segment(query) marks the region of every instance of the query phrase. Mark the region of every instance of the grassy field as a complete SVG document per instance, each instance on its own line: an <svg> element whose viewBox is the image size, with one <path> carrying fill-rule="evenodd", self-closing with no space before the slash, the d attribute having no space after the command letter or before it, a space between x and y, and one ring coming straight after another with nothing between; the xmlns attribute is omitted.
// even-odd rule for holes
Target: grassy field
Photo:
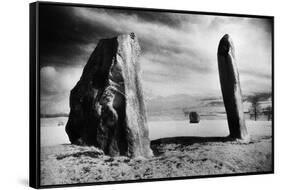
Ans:
<svg viewBox="0 0 281 190"><path fill-rule="evenodd" d="M187 176L196 176L216 174L224 174L254 172L266 172L272 170L272 146L271 121L247 121L248 129L252 140L248 143L243 143L236 141L230 141L224 137L228 135L227 121L223 120L203 120L198 124L189 124L188 121L157 121L149 122L149 126L151 142L151 147L154 153L154 157L147 159L120 157L110 157L103 154L103 152L93 147L82 147L69 144L64 128L67 118L50 118L41 120L42 125L41 130L41 185L67 184L91 182L112 181L174 177Z"/></svg>

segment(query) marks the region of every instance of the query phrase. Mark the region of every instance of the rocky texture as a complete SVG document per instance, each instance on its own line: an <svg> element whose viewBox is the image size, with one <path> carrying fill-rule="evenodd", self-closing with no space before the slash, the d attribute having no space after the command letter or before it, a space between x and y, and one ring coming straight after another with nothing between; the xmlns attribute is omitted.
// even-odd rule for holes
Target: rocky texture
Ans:
<svg viewBox="0 0 281 190"><path fill-rule="evenodd" d="M112 156L124 155L131 157L148 157L152 156L152 152L150 148L150 141L148 137L148 131L146 111L144 103L142 87L140 77L140 68L138 60L140 52L140 47L137 39L133 32L129 35L123 35L113 38L100 40L96 48L90 57L76 86L71 90L70 99L70 107L71 109L68 122L66 126L66 131L72 144L85 145L93 145L103 150L105 154Z"/></svg>
<svg viewBox="0 0 281 190"><path fill-rule="evenodd" d="M191 112L190 111L189 116L190 123L199 123L200 119L200 117L198 113L196 112Z"/></svg>
<svg viewBox="0 0 281 190"><path fill-rule="evenodd" d="M231 141L221 138L203 138L199 139L186 137L161 139L152 142L151 146L156 156L146 159L129 158L123 156L117 157L109 157L93 147L83 147L72 145L62 145L42 147L41 152L41 185L50 185L69 184L116 181L167 178L193 176L220 175L258 172L267 173L272 172L273 167L272 163L272 140L270 136L253 136L251 143L242 143L238 141Z"/></svg>
<svg viewBox="0 0 281 190"><path fill-rule="evenodd" d="M230 132L230 136L231 138L247 140L249 138L246 126L244 117L242 99L242 95L240 86L239 75L236 63L235 52L234 46L230 36L227 34L222 37L219 43L217 55L219 72L221 88L225 107L227 115L228 124Z"/></svg>

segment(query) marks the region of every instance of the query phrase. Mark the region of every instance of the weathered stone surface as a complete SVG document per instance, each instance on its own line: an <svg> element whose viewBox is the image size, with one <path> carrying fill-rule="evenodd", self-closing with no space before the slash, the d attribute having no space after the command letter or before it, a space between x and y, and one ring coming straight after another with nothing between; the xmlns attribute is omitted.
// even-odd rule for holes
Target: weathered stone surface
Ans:
<svg viewBox="0 0 281 190"><path fill-rule="evenodd" d="M190 123L199 123L200 119L200 117L198 113L193 111L189 113L189 117Z"/></svg>
<svg viewBox="0 0 281 190"><path fill-rule="evenodd" d="M71 109L68 122L66 126L66 131L72 144L87 145L93 145L103 150L107 154L114 156L123 155L131 157L139 157L137 156L147 157L152 156L152 152L150 148L150 141L148 135L148 130L147 119L140 76L140 68L138 60L140 49L138 41L135 35L132 33L129 35L121 35L114 38L101 40L90 57L76 86L71 90L70 99L70 107Z"/></svg>
<svg viewBox="0 0 281 190"><path fill-rule="evenodd" d="M230 137L238 139L245 139L245 140L249 138L246 127L245 122L243 109L241 88L240 87L239 75L236 63L235 52L234 46L230 36L227 34L222 37L219 43L217 55L219 72L221 88L225 107L227 115L228 124L230 132Z"/></svg>

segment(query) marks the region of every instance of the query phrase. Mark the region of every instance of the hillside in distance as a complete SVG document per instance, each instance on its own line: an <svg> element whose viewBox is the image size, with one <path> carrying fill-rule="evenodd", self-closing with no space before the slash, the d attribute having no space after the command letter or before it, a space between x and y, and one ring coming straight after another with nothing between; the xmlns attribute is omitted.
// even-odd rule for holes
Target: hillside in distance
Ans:
<svg viewBox="0 0 281 190"><path fill-rule="evenodd" d="M186 119L185 113L190 113L188 112L194 111L198 112L202 117L221 114L225 115L225 111L223 103L221 97L215 98L204 98L192 96L184 94L177 94L179 95L174 95L166 97L158 97L151 99L146 102L149 120L171 120L169 119L178 120L182 120Z"/></svg>
<svg viewBox="0 0 281 190"><path fill-rule="evenodd" d="M179 95L174 95L166 97L159 96L155 98L150 99L146 101L148 118L150 120L186 120L189 112L194 111L198 112L202 120L203 119L226 119L225 107L223 102L222 97L204 97L194 96L183 94L177 94ZM244 108L245 118L249 120L249 111L251 108L251 104L250 97L257 96L259 100L259 109L262 110L268 106L272 106L271 93L266 94L262 93L258 93L260 94L250 95L244 96L243 106Z"/></svg>
<svg viewBox="0 0 281 190"><path fill-rule="evenodd" d="M225 119L226 115L222 97L203 97L195 96L184 94L176 94L178 95L173 95L165 97L161 96L150 98L146 98L145 102L147 110L148 119L149 121L162 120L184 120L189 119L184 114L193 111L197 111L202 119ZM261 109L271 105L272 103L271 98L271 94L270 93L266 94L258 94L260 107ZM251 104L249 100L251 96L245 96L243 104L244 108L244 112L246 116L246 119L250 119L248 114L250 107L251 109ZM41 113L41 118L66 117L68 117L68 113L63 113L45 114Z"/></svg>

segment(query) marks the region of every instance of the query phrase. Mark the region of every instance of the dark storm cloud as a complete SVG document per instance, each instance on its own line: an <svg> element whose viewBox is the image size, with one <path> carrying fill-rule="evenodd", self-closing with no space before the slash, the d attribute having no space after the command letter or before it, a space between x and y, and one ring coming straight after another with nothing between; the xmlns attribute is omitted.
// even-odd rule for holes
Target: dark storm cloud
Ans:
<svg viewBox="0 0 281 190"><path fill-rule="evenodd" d="M168 38L164 40L159 40L161 37L161 27L166 28L172 27L174 29L180 27L182 20L179 19L183 17L177 14L168 14L157 12L153 13L149 11L114 10L95 9L76 9L71 7L53 6L44 5L40 10L40 56L41 66L51 65L56 66L85 65L91 53L94 49L99 39L111 37L126 32L137 30L137 33L140 34L140 43L143 53L150 52L163 57L162 61L154 58L154 61L159 61L169 67L171 63L180 65L188 63L191 69L194 68L195 70L208 69L207 67L195 63L204 57L190 47L182 47L179 43L179 39ZM149 23L150 27L158 27L160 32L155 34L153 32L149 34L141 34L146 32L136 28L128 26L128 28L119 28L114 25L110 25L110 23L100 22L99 17L103 17L105 15L112 19L119 20L123 23L126 18L132 18L136 21L138 25ZM179 57L184 54L186 55L179 62L174 62L169 59L165 59L165 57ZM93 15L83 15L77 13L83 13L84 10L88 10L88 13L97 13ZM194 61L190 61L191 58L198 59ZM129 20L127 25L130 25ZM154 35L156 36L154 40Z"/></svg>
<svg viewBox="0 0 281 190"><path fill-rule="evenodd" d="M53 6L41 5L40 10L40 40L41 92L44 112L69 112L68 99L69 93L81 76L83 67L100 39L135 32L139 40L142 51L140 62L142 66L144 90L151 98L159 96L168 96L176 94L183 94L219 97L220 93L216 57L218 42L226 32L232 35L236 49L242 89L247 95L251 93L270 90L271 62L271 37L271 24L261 19L251 19L215 16L168 13L145 11L77 7Z"/></svg>
<svg viewBox="0 0 281 190"><path fill-rule="evenodd" d="M40 56L41 66L50 65L54 65L61 66L75 64L85 64L90 54L94 49L98 39L109 36L115 35L112 31L103 26L93 23L89 23L83 19L79 19L73 12L73 8L71 7L54 6L42 5L42 7L40 6L40 23L39 27L40 52Z"/></svg>
<svg viewBox="0 0 281 190"><path fill-rule="evenodd" d="M40 7L40 23L39 27L40 33L39 35L40 39L40 48L41 66L52 65L62 66L67 65L85 64L90 54L93 50L99 39L115 36L121 33L120 31L115 31L112 27L108 26L104 23L97 22L98 18L90 22L74 14L74 8L70 7L44 5ZM123 10L115 10L93 9L97 12L103 13L105 12L110 15L119 15L132 16L141 21L147 21L164 24L164 25L175 26L179 25L180 20L169 15L161 13L154 13L147 11L147 12ZM144 40L142 46L144 52L151 50L147 47L153 47L151 43ZM179 51L179 48L175 47L174 46L173 51ZM160 49L164 47L158 47L155 49Z"/></svg>
<svg viewBox="0 0 281 190"><path fill-rule="evenodd" d="M40 32L39 36L40 44L40 56L41 66L51 65L55 65L59 66L80 64L84 65L100 38L106 38L118 35L120 32L116 31L105 23L96 22L94 21L90 22L74 14L74 8L70 7L44 5L40 7L40 23L39 27ZM105 12L110 15L119 15L132 16L141 21L147 21L172 26L176 26L180 24L180 20L167 14L159 13L153 13L148 11L142 12L143 11L115 10L93 9L97 12L101 13ZM143 51L149 50L148 46L152 48L151 44L144 41L143 46ZM179 51L175 46L174 51ZM158 49L163 47L159 47Z"/></svg>

